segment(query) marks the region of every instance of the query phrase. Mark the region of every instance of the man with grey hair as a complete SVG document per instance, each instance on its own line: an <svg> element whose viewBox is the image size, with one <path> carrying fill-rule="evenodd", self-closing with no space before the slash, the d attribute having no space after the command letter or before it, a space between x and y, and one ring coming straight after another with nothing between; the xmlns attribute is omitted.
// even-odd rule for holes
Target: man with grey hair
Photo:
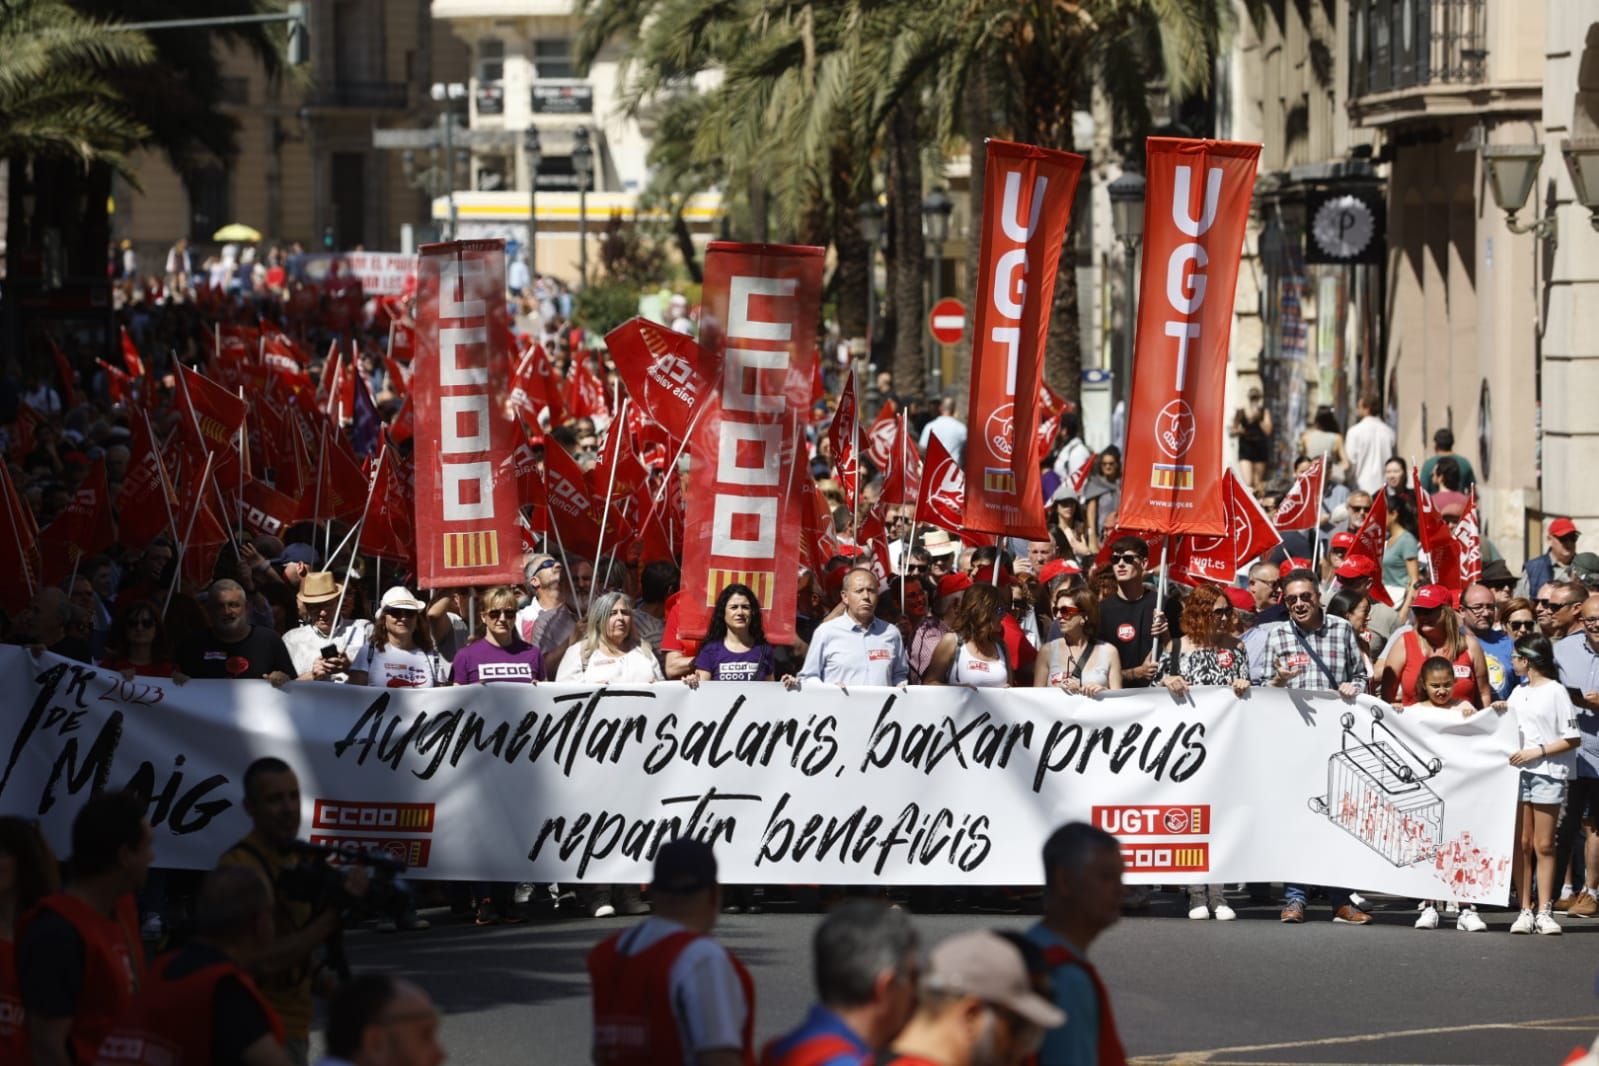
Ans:
<svg viewBox="0 0 1599 1066"><path fill-rule="evenodd" d="M1066 1014L1071 1024L1046 1033L1038 1057L1039 1066L1088 1066L1126 1061L1105 985L1086 955L1092 942L1119 919L1123 896L1123 862L1118 841L1111 834L1086 823L1076 822L1059 827L1046 841L1043 849L1044 881L1044 919L1027 931L1027 937L1042 949L1053 986L1055 1005Z"/></svg>
<svg viewBox="0 0 1599 1066"><path fill-rule="evenodd" d="M889 1046L909 1020L917 1004L921 961L919 936L905 913L876 900L851 900L835 908L818 927L813 938L813 960L818 1002L799 1026L766 1046L762 1059L763 1066L839 1066L857 1063Z"/></svg>
<svg viewBox="0 0 1599 1066"><path fill-rule="evenodd" d="M251 624L248 619L247 596L242 586L229 578L212 583L206 602L210 628L178 650L178 671L173 678L180 683L190 678L211 679L266 679L278 688L296 675L294 663L281 637L271 629Z"/></svg>
<svg viewBox="0 0 1599 1066"><path fill-rule="evenodd" d="M238 961L268 948L274 936L271 893L262 877L250 868L235 866L215 869L203 880L196 903L196 939L158 961L102 1045L99 1062L145 1061L138 1050L150 1046L177 1049L177 1062L243 1063L247 1066L288 1066L293 1061L285 1050L283 1028L272 1007Z"/></svg>

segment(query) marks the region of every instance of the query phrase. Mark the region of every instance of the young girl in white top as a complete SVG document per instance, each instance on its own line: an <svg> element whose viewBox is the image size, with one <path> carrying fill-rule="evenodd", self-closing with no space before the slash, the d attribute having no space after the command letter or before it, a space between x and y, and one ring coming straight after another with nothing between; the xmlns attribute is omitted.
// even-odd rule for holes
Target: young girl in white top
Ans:
<svg viewBox="0 0 1599 1066"><path fill-rule="evenodd" d="M1509 710L1515 714L1522 747L1510 756L1509 762L1521 769L1520 801L1517 813L1514 874L1522 912L1510 929L1512 933L1561 934L1561 927L1553 917L1551 893L1557 885L1554 857L1555 828L1572 774L1581 736L1574 707L1561 683L1550 640L1540 634L1519 638L1512 659L1513 670L1525 680L1506 700L1494 703L1495 710ZM1533 912L1532 885L1534 871L1537 879L1537 913Z"/></svg>
<svg viewBox="0 0 1599 1066"><path fill-rule="evenodd" d="M1417 675L1415 701L1411 706L1426 706L1468 717L1478 710L1467 700L1455 698L1454 691L1457 681L1452 660L1436 654L1424 661ZM1456 928L1461 931L1478 932L1486 930L1486 924L1470 905L1460 907ZM1435 929L1441 923L1435 900L1423 900L1421 906L1421 912L1414 925L1417 929ZM1396 711L1404 713L1405 705L1397 699L1393 705Z"/></svg>
<svg viewBox="0 0 1599 1066"><path fill-rule="evenodd" d="M923 684L957 684L975 688L990 687L1010 687L1010 672L1004 648L1002 619L1010 599L992 584L979 583L966 590L955 613L953 631L944 635L935 649L923 680Z"/></svg>

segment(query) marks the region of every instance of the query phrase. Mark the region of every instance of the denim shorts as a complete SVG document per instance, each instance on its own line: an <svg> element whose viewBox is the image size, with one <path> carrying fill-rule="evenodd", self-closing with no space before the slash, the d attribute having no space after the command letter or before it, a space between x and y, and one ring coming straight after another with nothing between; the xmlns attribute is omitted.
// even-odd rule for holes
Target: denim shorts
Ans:
<svg viewBox="0 0 1599 1066"><path fill-rule="evenodd" d="M1563 803L1566 797L1567 785L1566 780L1525 770L1521 771L1519 797L1522 802L1544 805L1557 805Z"/></svg>

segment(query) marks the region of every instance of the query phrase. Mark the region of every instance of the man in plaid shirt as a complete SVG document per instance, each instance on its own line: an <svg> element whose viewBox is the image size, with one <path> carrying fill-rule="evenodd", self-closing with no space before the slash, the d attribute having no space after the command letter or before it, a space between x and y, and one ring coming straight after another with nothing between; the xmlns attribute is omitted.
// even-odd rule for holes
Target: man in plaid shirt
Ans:
<svg viewBox="0 0 1599 1066"><path fill-rule="evenodd" d="M1367 691L1369 675L1352 627L1343 619L1325 614L1320 601L1319 585L1314 574L1306 569L1289 572L1284 581L1282 602L1289 612L1289 620L1276 627L1268 637L1264 667L1272 686L1311 690L1336 689L1340 696L1348 700ZM1349 890L1328 888L1327 892L1336 924L1368 925L1372 918L1351 903ZM1298 924L1303 923L1308 890L1303 885L1285 884L1286 904L1279 917L1283 923Z"/></svg>

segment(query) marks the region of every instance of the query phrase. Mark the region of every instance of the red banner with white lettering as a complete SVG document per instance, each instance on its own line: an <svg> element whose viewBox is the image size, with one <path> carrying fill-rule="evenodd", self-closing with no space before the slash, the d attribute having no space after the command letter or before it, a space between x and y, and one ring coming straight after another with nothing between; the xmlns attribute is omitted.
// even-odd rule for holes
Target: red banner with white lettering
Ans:
<svg viewBox="0 0 1599 1066"><path fill-rule="evenodd" d="M1127 528L1219 536L1228 530L1223 480L1224 388L1234 296L1260 145L1195 139L1149 138L1146 147L1147 168L1142 279L1119 524Z"/></svg>
<svg viewBox="0 0 1599 1066"><path fill-rule="evenodd" d="M1476 497L1474 491L1463 513L1452 527L1451 531L1458 548L1457 559L1460 588L1463 590L1480 579L1483 560Z"/></svg>
<svg viewBox="0 0 1599 1066"><path fill-rule="evenodd" d="M998 140L988 140L975 308L968 420L970 435L965 453L965 528L1037 540L1048 539L1037 450L1038 404L1046 342L1061 251L1084 158L1074 154Z"/></svg>
<svg viewBox="0 0 1599 1066"><path fill-rule="evenodd" d="M919 524L930 524L960 537L962 531L962 517L965 511L966 491L965 475L958 461L952 458L936 434L930 434L927 452L923 464L923 476L914 521Z"/></svg>
<svg viewBox="0 0 1599 1066"><path fill-rule="evenodd" d="M775 644L793 643L801 533L809 504L801 490L803 467L803 429L808 413L816 352L815 334L825 250L814 247L713 242L707 250L702 306L711 327L701 331L716 346L707 354L723 371L707 383L707 408L690 438L692 488L687 494L683 587L679 624L684 637L703 637L718 593L729 583L745 583L757 594L763 610L768 638Z"/></svg>
<svg viewBox="0 0 1599 1066"><path fill-rule="evenodd" d="M686 440L714 375L698 343L693 339L643 318L633 318L606 335L607 348L634 403L664 429L674 441Z"/></svg>
<svg viewBox="0 0 1599 1066"><path fill-rule="evenodd" d="M439 588L514 582L521 580L518 490L509 457L518 444L518 424L505 416L512 354L506 347L505 260L503 239L424 245L419 254L415 350L410 398L415 410L415 475L417 578L420 587Z"/></svg>

